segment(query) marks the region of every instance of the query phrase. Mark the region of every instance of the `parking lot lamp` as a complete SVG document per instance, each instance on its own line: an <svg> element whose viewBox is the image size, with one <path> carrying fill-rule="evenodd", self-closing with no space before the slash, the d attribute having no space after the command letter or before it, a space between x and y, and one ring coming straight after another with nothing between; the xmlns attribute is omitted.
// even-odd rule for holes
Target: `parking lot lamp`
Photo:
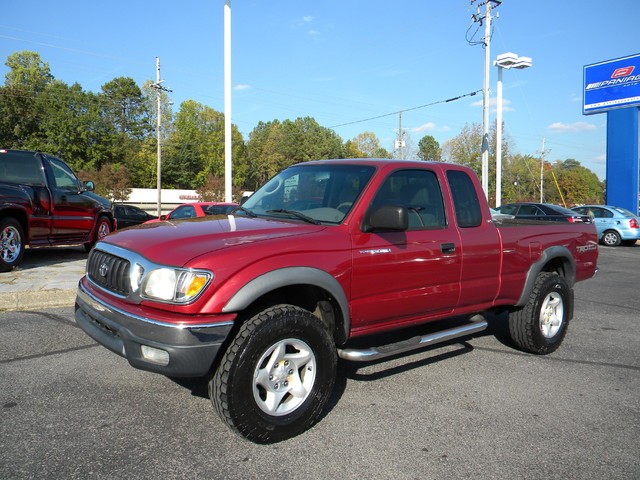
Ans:
<svg viewBox="0 0 640 480"><path fill-rule="evenodd" d="M501 203L502 161L502 121L503 105L502 82L502 70L514 68L517 69L524 69L532 66L532 58L519 56L510 52L498 55L494 65L498 67L497 95L496 130L496 191L495 206L499 207Z"/></svg>

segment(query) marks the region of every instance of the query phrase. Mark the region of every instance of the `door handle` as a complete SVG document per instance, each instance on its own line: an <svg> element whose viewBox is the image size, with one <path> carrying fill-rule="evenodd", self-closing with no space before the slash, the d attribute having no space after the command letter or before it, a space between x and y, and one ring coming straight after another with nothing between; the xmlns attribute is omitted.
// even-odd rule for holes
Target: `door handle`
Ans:
<svg viewBox="0 0 640 480"><path fill-rule="evenodd" d="M441 252L444 253L454 253L455 251L455 244L453 243L445 243L441 244Z"/></svg>

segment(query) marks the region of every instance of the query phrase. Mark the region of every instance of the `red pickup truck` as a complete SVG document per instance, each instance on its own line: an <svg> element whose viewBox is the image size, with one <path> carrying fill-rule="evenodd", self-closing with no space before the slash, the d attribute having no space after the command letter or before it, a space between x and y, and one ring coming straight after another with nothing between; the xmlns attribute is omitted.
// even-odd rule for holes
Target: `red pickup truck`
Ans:
<svg viewBox="0 0 640 480"><path fill-rule="evenodd" d="M294 165L275 176L230 215L146 225L111 234L98 243L88 258L86 275L80 280L75 309L76 322L95 340L128 360L134 367L171 376L208 376L210 397L221 418L236 432L256 443L276 442L304 432L320 418L332 392L338 357L351 361L369 361L479 332L487 327L486 312L509 312L509 329L516 347L535 354L551 353L561 344L573 313L573 285L596 275L598 251L595 225L493 219L475 173L460 165L392 160L362 159L315 161ZM416 325L443 325L436 332L415 336ZM409 338L398 338L398 332L413 332Z"/></svg>

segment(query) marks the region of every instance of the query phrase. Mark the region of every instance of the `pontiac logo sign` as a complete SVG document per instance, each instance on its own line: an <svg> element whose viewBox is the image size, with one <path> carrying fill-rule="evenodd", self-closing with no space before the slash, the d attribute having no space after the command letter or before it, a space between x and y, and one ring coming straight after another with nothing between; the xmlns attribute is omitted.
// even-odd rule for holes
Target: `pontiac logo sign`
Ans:
<svg viewBox="0 0 640 480"><path fill-rule="evenodd" d="M618 68L616 69L611 76L611 78L616 78L625 77L631 75L635 68L635 66L626 66L628 67Z"/></svg>
<svg viewBox="0 0 640 480"><path fill-rule="evenodd" d="M99 267L98 271L101 276L106 278L107 275L109 271L109 267L106 263L102 263Z"/></svg>

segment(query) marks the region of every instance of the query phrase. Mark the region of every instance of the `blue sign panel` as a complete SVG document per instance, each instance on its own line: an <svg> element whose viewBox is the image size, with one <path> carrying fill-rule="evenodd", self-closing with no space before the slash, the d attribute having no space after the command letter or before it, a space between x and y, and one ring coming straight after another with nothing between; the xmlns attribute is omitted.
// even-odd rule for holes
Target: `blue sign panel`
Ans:
<svg viewBox="0 0 640 480"><path fill-rule="evenodd" d="M630 56L590 65L584 66L583 115L605 112L612 109L640 105L640 54Z"/></svg>

